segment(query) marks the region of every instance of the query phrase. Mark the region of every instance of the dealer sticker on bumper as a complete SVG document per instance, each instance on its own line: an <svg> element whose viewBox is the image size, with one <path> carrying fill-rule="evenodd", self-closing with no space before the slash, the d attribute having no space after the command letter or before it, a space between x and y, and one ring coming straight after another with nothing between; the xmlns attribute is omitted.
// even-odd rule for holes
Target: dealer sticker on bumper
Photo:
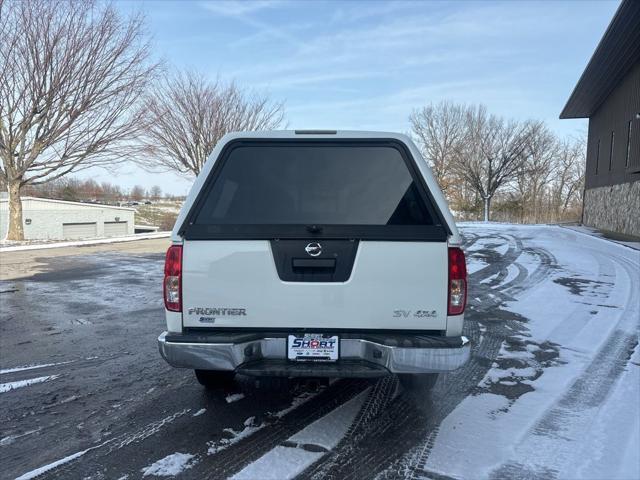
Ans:
<svg viewBox="0 0 640 480"><path fill-rule="evenodd" d="M307 334L303 335L288 335L288 359L300 361L334 361L338 360L339 344L339 340L338 336L334 336L319 334Z"/></svg>

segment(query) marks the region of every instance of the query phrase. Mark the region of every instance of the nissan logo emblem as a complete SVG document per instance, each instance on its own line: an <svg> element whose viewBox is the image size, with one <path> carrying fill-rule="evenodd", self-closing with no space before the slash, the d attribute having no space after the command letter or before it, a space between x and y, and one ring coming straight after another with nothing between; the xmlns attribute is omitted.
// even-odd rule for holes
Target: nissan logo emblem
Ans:
<svg viewBox="0 0 640 480"><path fill-rule="evenodd" d="M319 243L313 242L314 243L309 243L305 248L306 253L313 257L315 257L319 256L322 252L322 247Z"/></svg>

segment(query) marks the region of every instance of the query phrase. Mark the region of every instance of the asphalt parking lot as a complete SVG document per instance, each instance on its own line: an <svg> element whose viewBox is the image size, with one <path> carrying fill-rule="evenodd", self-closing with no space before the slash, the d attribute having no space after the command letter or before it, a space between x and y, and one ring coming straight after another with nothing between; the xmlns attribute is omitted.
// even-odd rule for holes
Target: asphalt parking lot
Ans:
<svg viewBox="0 0 640 480"><path fill-rule="evenodd" d="M473 341L472 360L462 369L440 377L431 395L405 388L392 376L375 381L339 380L323 385L294 384L283 390L242 390L239 385L208 393L197 384L192 372L172 369L158 355L156 338L164 328L161 281L166 239L110 246L0 253L0 406L0 460L3 478L57 478L128 479L172 474L180 478L569 478L574 468L589 473L633 473L638 438L632 427L638 418L638 347L638 252L557 227L463 226L470 273L470 293L464 333ZM603 457L614 450L612 461Z"/></svg>

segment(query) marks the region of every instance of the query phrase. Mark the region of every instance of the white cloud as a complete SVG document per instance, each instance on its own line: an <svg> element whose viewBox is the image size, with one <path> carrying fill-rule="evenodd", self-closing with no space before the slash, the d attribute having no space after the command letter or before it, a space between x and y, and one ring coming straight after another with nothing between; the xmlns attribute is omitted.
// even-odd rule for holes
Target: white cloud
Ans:
<svg viewBox="0 0 640 480"><path fill-rule="evenodd" d="M264 36L267 36L282 40L292 44L296 44L301 43L299 39L289 33L286 29L274 26L261 20L256 19L253 14L257 13L265 9L271 9L286 3L278 0L260 0L241 2L222 0L221 1L200 3L200 5L207 10L215 14L232 18L256 29L257 31L255 36L252 35L253 39L259 39Z"/></svg>
<svg viewBox="0 0 640 480"><path fill-rule="evenodd" d="M244 1L222 0L214 0L216 1L201 2L200 5L204 8L212 12L228 16L245 16L265 9L272 8L282 5L284 2L281 0L260 0Z"/></svg>

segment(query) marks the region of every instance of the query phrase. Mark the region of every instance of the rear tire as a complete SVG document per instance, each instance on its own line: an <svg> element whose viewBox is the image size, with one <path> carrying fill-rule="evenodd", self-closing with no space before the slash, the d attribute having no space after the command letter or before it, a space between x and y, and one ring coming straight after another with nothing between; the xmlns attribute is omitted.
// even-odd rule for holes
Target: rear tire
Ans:
<svg viewBox="0 0 640 480"><path fill-rule="evenodd" d="M408 390L416 392L430 392L437 382L439 375L438 373L431 373L427 374L399 374L398 377L403 386Z"/></svg>
<svg viewBox="0 0 640 480"><path fill-rule="evenodd" d="M207 389L219 389L228 387L232 385L235 376L235 372L231 371L201 370L195 370L195 375L198 382Z"/></svg>

